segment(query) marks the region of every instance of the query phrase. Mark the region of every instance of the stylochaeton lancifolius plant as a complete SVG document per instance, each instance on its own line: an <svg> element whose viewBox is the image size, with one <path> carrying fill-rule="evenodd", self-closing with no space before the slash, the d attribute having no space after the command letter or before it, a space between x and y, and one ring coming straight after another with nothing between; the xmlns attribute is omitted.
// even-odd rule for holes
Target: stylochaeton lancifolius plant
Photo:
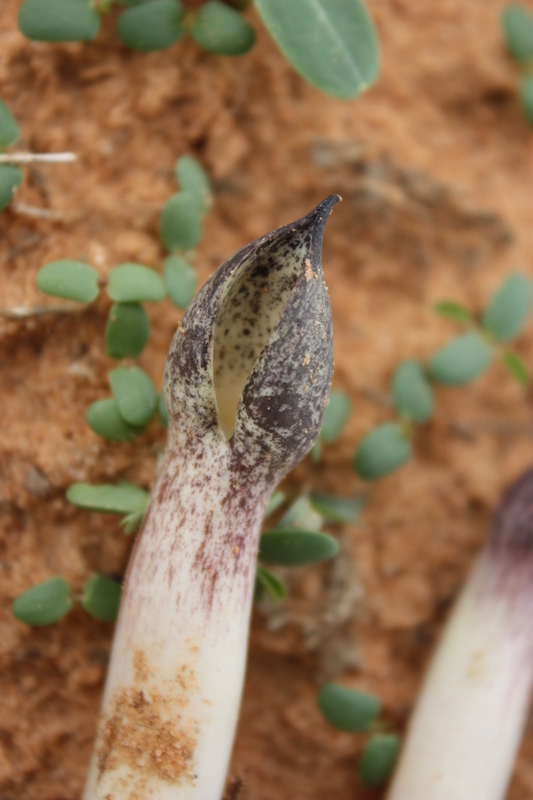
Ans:
<svg viewBox="0 0 533 800"><path fill-rule="evenodd" d="M264 562L295 566L331 558L339 550L334 539L317 530L324 517L338 521L358 512L321 495L293 503L275 528L260 537L262 520L286 499L272 490L283 476L308 453L321 429L330 390L333 364L331 310L321 267L321 246L325 223L338 196L332 196L301 220L261 237L224 263L197 295L179 326L168 357L164 380L164 405L168 412L169 438L163 467L147 509L148 493L130 485L93 487L77 484L69 493L79 506L130 513L132 527L144 518L125 581L99 732L85 798L123 797L123 786L167 798L221 797L238 713L245 661L251 603L259 587L274 597L284 591L267 569L255 570L258 549ZM68 612L74 597L62 578L54 578L20 596L14 603L14 614L33 625L47 624ZM119 587L103 576L94 576L82 594L82 605L99 619L110 620L119 601Z"/></svg>
<svg viewBox="0 0 533 800"><path fill-rule="evenodd" d="M125 789L167 800L222 797L240 703L261 523L272 491L281 478L308 453L320 430L330 389L333 366L331 307L321 267L322 236L327 218L338 197L333 195L302 219L256 240L225 262L200 291L178 328L169 352L164 379L164 395L169 418L169 439L164 463L128 569L103 701L102 715L84 799L125 798Z"/></svg>
<svg viewBox="0 0 533 800"><path fill-rule="evenodd" d="M92 266L80 261L62 260L49 263L40 270L37 277L39 288L48 294L83 305L93 302L103 290L112 301L105 333L105 352L111 358L123 360L123 364L110 371L108 377L111 396L97 400L87 409L87 423L94 433L110 442L130 441L139 437L154 420L168 428L168 416L164 400L147 372L131 362L146 348L150 332L149 319L143 304L160 302L167 295L179 309L187 307L192 299L197 279L192 263L202 232L202 218L211 205L211 191L208 178L198 162L188 155L177 160L176 175L180 189L163 207L160 226L162 240L170 254L163 266L163 277L158 271L140 264L128 263L112 268L104 277ZM290 497L276 490L267 506L265 520L284 506L284 512L274 526L268 524L260 542L260 565L257 569L255 599L281 600L286 596L287 589L280 575L271 571L271 566L286 567L307 566L333 557L338 551L337 540L321 530L325 522L334 525L355 521L362 507L362 499L330 496L323 493ZM13 610L18 619L32 626L48 625L63 618L78 600L88 613L100 620L111 622L116 620L122 587L116 575L92 575L78 592L61 576L55 576L27 590L14 601ZM129 535L140 526L150 501L150 491L124 480L113 483L75 483L67 490L67 498L73 504L88 511L121 515L124 531ZM327 405L319 439L329 443L340 436L350 405L343 393L333 392Z"/></svg>

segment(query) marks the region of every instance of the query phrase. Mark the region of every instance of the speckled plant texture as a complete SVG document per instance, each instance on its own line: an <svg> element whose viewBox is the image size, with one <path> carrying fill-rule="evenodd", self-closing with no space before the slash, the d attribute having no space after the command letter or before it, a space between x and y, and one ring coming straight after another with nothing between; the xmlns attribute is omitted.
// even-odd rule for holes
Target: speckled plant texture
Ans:
<svg viewBox="0 0 533 800"><path fill-rule="evenodd" d="M185 799L218 800L222 794L237 720L244 673L259 534L266 502L278 481L307 454L319 432L331 384L333 361L331 308L321 266L322 235L329 213L339 198L332 195L304 218L256 240L225 262L205 285L189 309L172 342L163 379L170 424L166 459L129 567L104 698L103 712L84 800Z"/></svg>

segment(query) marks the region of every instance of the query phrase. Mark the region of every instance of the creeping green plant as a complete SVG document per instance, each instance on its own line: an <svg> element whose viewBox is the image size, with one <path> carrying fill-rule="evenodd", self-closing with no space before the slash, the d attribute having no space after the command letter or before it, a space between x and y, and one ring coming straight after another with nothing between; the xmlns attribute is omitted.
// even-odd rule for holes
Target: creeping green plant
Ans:
<svg viewBox="0 0 533 800"><path fill-rule="evenodd" d="M0 212L10 204L22 181L23 177L22 165L38 162L43 163L68 163L76 160L76 156L71 152L55 153L8 152L7 149L18 142L20 137L19 125L5 102L0 99ZM21 208L18 208L19 213L23 213ZM31 213L28 208L25 213Z"/></svg>
<svg viewBox="0 0 533 800"><path fill-rule="evenodd" d="M23 179L23 174L22 170L19 166L11 164L0 164L0 211L2 211L12 200ZM18 141L20 134L19 126L6 104L0 98L0 153L4 152L6 148L14 144Z"/></svg>
<svg viewBox="0 0 533 800"><path fill-rule="evenodd" d="M369 733L370 737L365 745L359 765L359 779L364 786L375 788L387 782L395 765L399 751L400 741L398 736L386 732L386 724L377 720L381 710L381 701L377 696L342 686L338 684L331 683L325 685L318 694L318 706L325 719L334 727L346 732Z"/></svg>
<svg viewBox="0 0 533 800"><path fill-rule="evenodd" d="M188 34L204 50L218 55L237 56L247 53L255 43L256 35L254 28L237 8L221 0L207 0L196 10L190 10L179 0L98 0L24 0L17 15L20 31L30 39L53 42L93 40L100 29L100 16L109 12L113 6L126 7L119 15L117 25L118 37L127 47L146 52L162 50L172 46ZM342 99L353 99L375 82L379 68L378 42L373 22L362 0L255 0L254 6L263 23L279 48L294 68L312 85L329 94Z"/></svg>
<svg viewBox="0 0 533 800"><path fill-rule="evenodd" d="M533 302L533 283L529 277L520 273L513 273L504 281L478 319L466 307L451 301L436 303L435 312L467 329L433 354L426 365L414 360L405 361L397 367L392 380L392 400L398 419L378 426L363 438L355 454L353 465L358 475L365 480L373 481L391 473L408 461L413 453L413 436L417 426L427 423L433 417L435 406L435 385L459 387L469 383L484 373L495 358L500 360L508 370L522 385L527 386L530 379L527 367L516 353L506 346L522 332L528 320Z"/></svg>
<svg viewBox="0 0 533 800"><path fill-rule="evenodd" d="M95 268L83 262L63 259L46 264L37 275L37 287L46 294L84 304L94 303L103 288L113 302L109 312L105 334L105 349L108 356L115 359L136 358L144 349L149 340L150 330L149 320L143 302L161 302L168 295L165 283L169 272L165 265L165 280L157 271L140 264L126 263L111 269L104 279ZM112 396L94 402L87 411L87 423L93 431L108 441L122 442L136 438L156 416L164 427L169 426L164 404L147 373L138 367L131 364L111 370L108 377ZM71 503L88 510L120 514L126 533L131 533L140 525L150 499L150 493L123 481L117 485L92 486L82 483L72 485L66 494ZM48 624L64 616L72 606L71 589L62 578L56 578L30 590L16 600L13 609L16 617L30 624ZM211 203L210 181L195 159L185 156L178 160L175 171L180 177L184 196L200 219ZM82 606L95 617L110 621L117 612L119 595L113 583L102 576L88 580L81 601ZM173 274L170 295L172 301L178 295L180 302L176 304L184 308L193 297L196 275L190 263L183 261L187 268L183 281L180 275Z"/></svg>
<svg viewBox="0 0 533 800"><path fill-rule="evenodd" d="M43 293L80 303L88 304L95 301L103 288L113 302L109 311L105 333L105 352L112 359L135 359L142 353L150 338L150 322L143 303L159 303L167 297L179 308L186 308L194 296L197 280L195 271L191 263L192 251L201 238L201 222L211 203L211 189L208 177L198 162L190 156L183 156L176 162L176 175L181 190L165 204L160 222L163 242L171 254L164 263L162 276L154 269L135 263L125 263L112 268L104 278L95 268L83 262L63 259L49 263L42 267L37 276L37 286ZM168 423L163 403L147 373L138 367L130 365L112 370L109 374L111 396L95 401L87 411L87 423L94 432L110 441L128 441L140 435L155 417L165 428Z"/></svg>
<svg viewBox="0 0 533 800"><path fill-rule="evenodd" d="M54 577L34 586L16 598L12 605L13 614L20 621L34 627L44 626L58 621L68 614L76 602L79 602L86 612L97 619L107 622L113 622L117 617L121 593L121 585L117 581L102 575L93 575L86 583L80 596L75 595L67 581L61 577Z"/></svg>

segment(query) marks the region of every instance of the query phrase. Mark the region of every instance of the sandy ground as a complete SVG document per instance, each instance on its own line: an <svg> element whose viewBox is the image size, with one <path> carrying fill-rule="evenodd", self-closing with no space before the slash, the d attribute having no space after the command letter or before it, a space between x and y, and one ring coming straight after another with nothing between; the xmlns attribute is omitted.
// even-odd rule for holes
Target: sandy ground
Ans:
<svg viewBox="0 0 533 800"><path fill-rule="evenodd" d="M321 465L302 464L287 480L288 487L355 494L366 489L351 470L351 456L362 435L391 414L383 398L396 363L407 357L426 357L456 332L430 310L435 301L450 297L479 310L508 271L532 271L533 137L516 102L516 73L503 48L499 28L500 0L445 0L415 4L402 0L368 0L380 34L384 66L377 86L355 102L342 103L310 89L286 64L259 25L259 43L249 55L233 60L207 55L187 41L164 53L145 55L125 51L116 40L111 17L95 44L30 44L17 32L15 1L0 0L0 93L22 125L22 147L40 151L73 150L80 159L73 165L30 168L16 202L53 210L59 219L35 220L15 208L0 215L1 307L42 305L34 277L41 264L60 257L85 258L103 273L127 259L159 267L164 256L157 232L160 207L174 190L173 165L186 152L200 159L214 181L215 201L196 260L202 282L231 252L275 226L299 217L331 191L344 195L328 226L323 259L335 314L335 387L351 392L355 409L340 443L326 448ZM279 608L255 612L250 663L232 773L243 778L242 800L361 800L383 796L360 787L354 767L364 739L333 731L321 718L314 699L321 680L334 679L380 694L393 729L402 732L443 618L481 542L502 488L533 461L532 397L497 365L467 390L439 390L437 417L417 434L416 457L407 467L371 488L371 501L359 524L337 529L343 554L331 565L293 572L290 599ZM107 393L106 375L112 365L102 352L108 300L102 299L85 311L20 322L0 321L1 410L0 455L0 698L0 800L76 800L81 790L94 732L112 631L78 610L57 625L35 631L13 620L9 603L27 587L59 573L79 589L92 571L122 575L131 544L112 517L78 511L65 501L65 489L74 481L104 482L125 478L150 487L165 438L155 425L134 444L107 444L90 432L83 419L88 405ZM159 384L167 348L181 314L168 303L152 311L153 336L139 362ZM526 800L533 796L533 730L526 737L508 798ZM533 365L533 326L529 327L516 346L523 359Z"/></svg>

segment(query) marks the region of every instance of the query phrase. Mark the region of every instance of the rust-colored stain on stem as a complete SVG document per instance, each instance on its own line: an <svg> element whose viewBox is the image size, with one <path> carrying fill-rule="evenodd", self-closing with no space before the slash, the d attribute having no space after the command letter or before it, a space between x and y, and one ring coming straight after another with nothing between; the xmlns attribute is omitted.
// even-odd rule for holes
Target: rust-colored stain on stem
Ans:
<svg viewBox="0 0 533 800"><path fill-rule="evenodd" d="M167 709L187 706L189 692L195 687L194 670L186 666L176 675L175 683L164 695L151 684L151 672L146 654L138 648L134 656L134 681L133 686L119 690L110 702L110 714L102 725L101 743L97 753L99 774L125 764L135 779L131 781L125 777L119 780L121 791L126 792L131 788L127 800L144 800L153 793L147 794L147 786L150 778L155 777L173 784L194 780L193 756L196 745L196 732L189 720L184 728L180 716L168 718ZM105 800L116 800L112 792Z"/></svg>

